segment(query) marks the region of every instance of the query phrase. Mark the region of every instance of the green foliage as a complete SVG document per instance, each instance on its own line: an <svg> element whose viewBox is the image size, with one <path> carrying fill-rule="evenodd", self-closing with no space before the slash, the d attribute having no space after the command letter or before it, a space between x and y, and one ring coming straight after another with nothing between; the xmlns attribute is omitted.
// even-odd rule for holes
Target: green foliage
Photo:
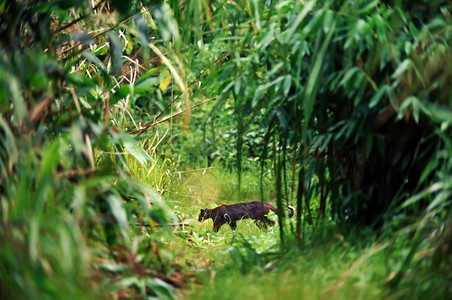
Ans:
<svg viewBox="0 0 452 300"><path fill-rule="evenodd" d="M239 177L246 152L245 145L253 145L253 152L260 157L265 170L271 163L275 172L275 187L280 177L285 186L293 179L298 183L297 205L302 206L310 214L309 195L321 194L321 215L325 215L327 199L332 199L330 208L338 220L380 227L402 201L437 180L433 171L445 162L435 154L445 151L443 138L438 134L440 128L450 139L451 92L448 86L451 76L449 65L452 52L450 48L451 34L450 3L446 1L419 5L410 11L404 2L382 3L378 1L328 1L322 4L312 1L300 3L289 1L279 3L240 1L235 5L225 6L215 3L208 7L185 7L187 15L194 15L202 21L201 34L179 14L174 14L183 28L188 25L186 39L191 38L198 42L195 54L189 54L190 64L195 66L209 59L215 63L215 68L209 67L200 79L204 94L222 95L210 112L211 124L225 124L228 132L230 126L235 126L235 159ZM207 147L207 156L226 157L231 153L228 147L220 154L212 147ZM206 136L221 141L218 127L211 131L206 125ZM419 178L428 165L432 173ZM261 141L247 135L258 131ZM286 193L277 198L277 203L290 195ZM420 11L426 12L431 18L421 17ZM218 53L217 58L208 53ZM321 180L313 182L315 176ZM281 185L282 191L289 190Z"/></svg>
<svg viewBox="0 0 452 300"><path fill-rule="evenodd" d="M222 268L218 268L214 274L207 272L203 278L207 287L202 291L193 292L191 298L211 299L221 297L227 299L245 299L251 297L257 297L263 299L272 299L276 297L283 297L289 299L320 299L324 297L369 299L385 297L384 279L386 272L384 259L387 259L386 245L381 246L367 238L356 234L349 234L346 239L340 231L331 226L323 226L319 231L306 234L314 240L306 239L303 249L290 251L282 257L275 247L270 249L265 246L270 241L277 241L279 237L278 230L271 230L263 236L253 233L239 239L237 243L223 252L231 263ZM353 266L355 261L360 259L361 263ZM295 243L295 240L289 241Z"/></svg>
<svg viewBox="0 0 452 300"><path fill-rule="evenodd" d="M5 1L0 4L0 112L0 178L1 296L8 298L126 298L177 298L174 286L181 286L180 273L215 267L214 271L200 274L202 281L215 283L200 296L228 298L230 289L242 297L273 298L277 297L402 298L447 298L451 293L449 285L451 226L451 93L452 23L450 1L210 1L64 1ZM211 231L211 222L197 223L196 218L200 208L257 199L274 202L279 212L278 225L264 232L249 221L241 221L236 233L225 226L218 234ZM285 205L294 204L297 211L295 219L284 218ZM372 236L372 229L381 234L381 240ZM347 222L346 231L337 228Z"/></svg>
<svg viewBox="0 0 452 300"><path fill-rule="evenodd" d="M161 241L158 237L167 235L167 224L174 221L174 216L156 192L134 178L129 166L156 167L157 161L136 140L121 130L120 118L114 119L114 105L120 106L117 89L126 76L124 69L130 66L130 60L124 60L123 53L137 53L147 46L148 36L141 33L151 25L134 26L133 20L137 17L127 18L123 15L140 11L143 4L126 1L100 2L94 7L88 2L35 1L6 1L1 7L0 97L0 137L1 265L1 298L28 299L43 298L63 299L111 297L124 293L130 296L175 298L174 287L165 282L175 270L168 266L172 261L160 255ZM135 93L143 96L149 89L141 88ZM154 187L158 188L160 177L155 175ZM152 18L147 10L143 15ZM150 68L149 76L156 76ZM153 235L143 240L142 235ZM143 56L149 57L149 49ZM120 283L112 285L120 278Z"/></svg>
<svg viewBox="0 0 452 300"><path fill-rule="evenodd" d="M198 46L189 50L186 60L195 69L206 61L214 62L215 68L208 65L200 78L203 94L221 95L209 115L213 130L206 126L206 136L210 140L221 137L220 124L226 124L226 133L235 125L234 138L227 144L235 146L234 157L240 185L242 165L248 156L243 146L252 144L261 160L262 170L273 168L277 206L282 207L284 197L297 205L297 240L301 247L303 227L317 222L313 216L326 217L329 211L335 220L392 232L394 221L423 227L420 220L426 217L438 226L449 228L450 201L448 172L451 134L450 123L452 114L450 81L451 77L451 6L449 1L424 2L420 1L337 1L315 2L238 1L233 4L221 4L182 6L186 16L195 16L196 24L186 22L181 12L174 15L187 34L183 38ZM435 242L426 239L433 227L416 238L411 237L401 248L411 248L391 286L403 285L402 280L413 265L413 258L418 252L418 239L435 248ZM212 147L206 148L207 154L231 162L229 146L217 151ZM318 213L312 211L312 199L319 201ZM260 141L246 135L250 132L259 132ZM436 289L427 281L426 294ZM435 207L441 207L442 214L432 212Z"/></svg>

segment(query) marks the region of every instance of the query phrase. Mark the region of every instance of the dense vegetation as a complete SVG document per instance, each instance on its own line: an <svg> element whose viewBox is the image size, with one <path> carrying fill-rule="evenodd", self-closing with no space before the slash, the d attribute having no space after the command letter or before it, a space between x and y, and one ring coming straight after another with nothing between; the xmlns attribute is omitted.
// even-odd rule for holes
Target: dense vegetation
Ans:
<svg viewBox="0 0 452 300"><path fill-rule="evenodd" d="M446 299L451 297L452 217L452 4L448 0L416 1L253 1L176 0L160 1L36 1L0 1L0 175L1 297L9 299L185 298L353 298L368 299L383 298ZM236 233L225 227L213 234L210 222L197 223L199 208L258 199L274 203L278 210L277 225L264 232L248 221L241 221ZM297 208L294 219L285 218L286 204Z"/></svg>

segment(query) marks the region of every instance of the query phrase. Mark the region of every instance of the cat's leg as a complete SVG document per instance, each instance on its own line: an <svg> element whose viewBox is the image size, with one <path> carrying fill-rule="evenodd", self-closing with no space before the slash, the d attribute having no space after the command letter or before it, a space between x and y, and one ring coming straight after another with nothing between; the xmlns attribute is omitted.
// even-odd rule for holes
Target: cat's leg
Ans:
<svg viewBox="0 0 452 300"><path fill-rule="evenodd" d="M232 230L236 230L236 226L237 227L236 221L232 221L229 223L229 227L230 226Z"/></svg>
<svg viewBox="0 0 452 300"><path fill-rule="evenodd" d="M214 232L218 232L221 227L223 224L222 224L218 222L214 222L213 226L213 230Z"/></svg>
<svg viewBox="0 0 452 300"><path fill-rule="evenodd" d="M257 219L255 221L256 226L260 229L265 229L267 228L266 224L263 220Z"/></svg>
<svg viewBox="0 0 452 300"><path fill-rule="evenodd" d="M275 224L276 223L272 220L266 217L265 218L264 216L263 221L267 227L267 225L274 226Z"/></svg>

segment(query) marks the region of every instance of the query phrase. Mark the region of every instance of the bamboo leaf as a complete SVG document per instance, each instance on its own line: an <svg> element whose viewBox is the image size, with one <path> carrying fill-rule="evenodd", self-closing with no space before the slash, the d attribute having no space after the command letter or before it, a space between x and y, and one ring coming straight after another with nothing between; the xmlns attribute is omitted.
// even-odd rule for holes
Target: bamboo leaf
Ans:
<svg viewBox="0 0 452 300"><path fill-rule="evenodd" d="M322 67L324 62L324 58L335 29L336 19L332 25L330 31L326 37L320 49L316 54L314 58L313 64L311 68L308 80L306 87L304 98L304 116L305 122L307 125L311 117L314 106L315 99L318 91L318 87L321 82L320 76ZM303 136L305 140L307 138L307 134L308 126L304 126ZM316 42L320 43L320 39Z"/></svg>
<svg viewBox="0 0 452 300"><path fill-rule="evenodd" d="M391 76L393 79L397 79L401 77L404 74L412 68L413 64L413 63L411 59L405 59L397 68L393 75Z"/></svg>
<svg viewBox="0 0 452 300"><path fill-rule="evenodd" d="M173 286L157 278L150 278L148 277L146 281L146 285L150 287L152 291L156 293L159 298L164 299L176 299L178 295L177 295L176 291Z"/></svg>
<svg viewBox="0 0 452 300"><path fill-rule="evenodd" d="M297 17L294 22L289 28L289 29L284 32L285 39L285 43L289 43L298 27L308 14L312 10L314 6L316 1L308 1L310 2L306 3L303 9L297 16Z"/></svg>
<svg viewBox="0 0 452 300"><path fill-rule="evenodd" d="M0 160L1 165L1 174L5 178L8 172L7 167L9 165L14 165L14 164L18 157L19 152L16 144L16 140L9 126L5 120L1 115L0 118L0 127L2 134L0 137L0 144L4 147L1 152L6 151L6 157L8 157L8 161Z"/></svg>
<svg viewBox="0 0 452 300"><path fill-rule="evenodd" d="M334 20L334 15L333 11L329 10L328 10L324 13L323 26L323 30L325 34L330 31L332 25Z"/></svg>
<svg viewBox="0 0 452 300"><path fill-rule="evenodd" d="M86 50L84 51L83 51L82 55L92 63L100 69L103 73L107 73L106 70L105 65L92 53L87 50Z"/></svg>
<svg viewBox="0 0 452 300"><path fill-rule="evenodd" d="M20 88L19 82L17 78L13 76L7 76L8 81L8 85L14 105L14 118L13 120L14 124L19 125L27 118L27 109L23 98L21 93Z"/></svg>
<svg viewBox="0 0 452 300"><path fill-rule="evenodd" d="M122 202L122 200L117 196L113 194L112 194L107 197L107 201L109 205L111 212L115 218L119 226L121 234L126 241L128 240L129 234L129 226L127 218L127 214Z"/></svg>
<svg viewBox="0 0 452 300"><path fill-rule="evenodd" d="M139 35L138 36L141 43L146 47L148 47L149 31L149 27L144 16L141 15L135 19L135 22L137 26Z"/></svg>
<svg viewBox="0 0 452 300"><path fill-rule="evenodd" d="M142 93L146 91L150 91L155 90L155 89L159 82L160 81L158 77L150 77L137 83L134 87L134 92L138 93Z"/></svg>
<svg viewBox="0 0 452 300"><path fill-rule="evenodd" d="M82 43L86 45L90 45L95 43L95 41L92 36L83 31L75 31L71 33L71 36L74 41Z"/></svg>
<svg viewBox="0 0 452 300"><path fill-rule="evenodd" d="M256 46L256 48L259 48L263 50L267 48L274 39L274 31L272 27L259 42Z"/></svg>
<svg viewBox="0 0 452 300"><path fill-rule="evenodd" d="M141 165L145 166L147 161L153 161L149 154L144 151L143 148L139 147L136 142L133 138L126 134L123 134L121 138L124 146L127 150Z"/></svg>
<svg viewBox="0 0 452 300"><path fill-rule="evenodd" d="M285 76L284 81L284 88L283 92L285 96L287 96L290 90L292 78L290 75L286 75L288 76Z"/></svg>
<svg viewBox="0 0 452 300"><path fill-rule="evenodd" d="M241 82L240 77L237 77L235 81L234 88L234 92L237 96L240 92L241 88Z"/></svg>
<svg viewBox="0 0 452 300"><path fill-rule="evenodd" d="M122 66L122 47L121 43L118 38L113 32L109 32L108 34L108 38L110 45L110 50L112 66L112 70L113 74L118 75L120 74Z"/></svg>
<svg viewBox="0 0 452 300"><path fill-rule="evenodd" d="M436 197L431 202L427 208L427 212L430 212L435 209L441 209L445 207L449 203L446 203L450 201L451 194L450 190L444 190L440 192L436 195Z"/></svg>
<svg viewBox="0 0 452 300"><path fill-rule="evenodd" d="M430 113L431 111L431 117L435 119L435 120L439 120L445 122L449 122L447 123L452 124L452 109L443 105L438 104L434 103L428 103L426 104L426 108Z"/></svg>
<svg viewBox="0 0 452 300"><path fill-rule="evenodd" d="M46 150L43 156L40 169L38 174L37 181L37 189L35 203L35 208L37 212L41 212L44 206L48 199L47 194L50 182L50 180L55 176L53 176L59 163L60 156L59 152L60 146L60 140L56 139Z"/></svg>
<svg viewBox="0 0 452 300"><path fill-rule="evenodd" d="M379 88L377 92L374 94L369 103L369 108L373 108L374 107L379 103L381 98L385 92L389 89L389 86L387 85L383 85L383 86Z"/></svg>

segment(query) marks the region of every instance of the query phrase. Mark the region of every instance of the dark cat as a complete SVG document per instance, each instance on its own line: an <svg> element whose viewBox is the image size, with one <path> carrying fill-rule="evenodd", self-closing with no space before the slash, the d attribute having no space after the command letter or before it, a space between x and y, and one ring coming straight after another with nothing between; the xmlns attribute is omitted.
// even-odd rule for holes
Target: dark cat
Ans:
<svg viewBox="0 0 452 300"><path fill-rule="evenodd" d="M224 205L211 209L201 209L199 216L199 221L201 222L212 217L213 223L213 231L218 232L222 225L227 224L235 231L237 224L235 223L239 220L249 218L253 219L258 227L265 228L269 225L273 225L275 223L266 216L271 210L277 215L277 209L271 204L258 201L251 202L241 203L230 205ZM290 212L288 217L293 217L295 211L293 207L289 206Z"/></svg>

